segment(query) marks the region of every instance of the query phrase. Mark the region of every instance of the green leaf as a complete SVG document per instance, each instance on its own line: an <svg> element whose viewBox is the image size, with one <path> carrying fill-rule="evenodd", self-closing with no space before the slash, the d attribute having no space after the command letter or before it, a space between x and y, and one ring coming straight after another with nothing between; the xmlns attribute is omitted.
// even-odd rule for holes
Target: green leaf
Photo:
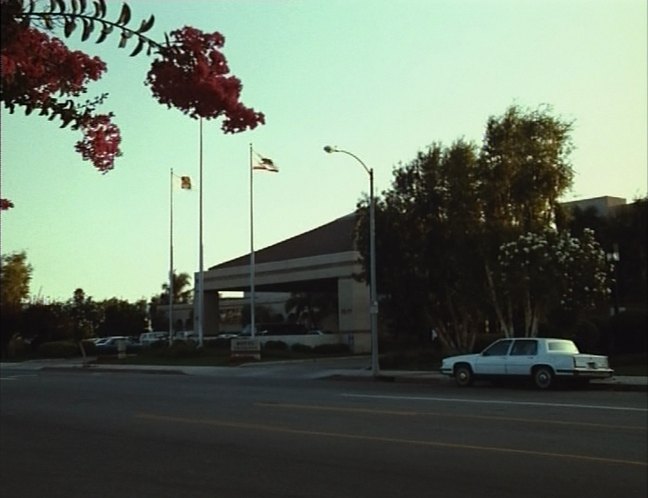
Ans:
<svg viewBox="0 0 648 498"><path fill-rule="evenodd" d="M102 43L111 32L112 32L113 28L112 26L105 24L104 24L101 32L99 37L96 42L97 43Z"/></svg>
<svg viewBox="0 0 648 498"><path fill-rule="evenodd" d="M130 55L132 57L133 57L140 53L143 48L145 41L144 39L140 37L138 41L138 43L136 47Z"/></svg>
<svg viewBox="0 0 648 498"><path fill-rule="evenodd" d="M96 17L102 19L105 17L106 13L106 5L104 0L97 0L93 2L95 8L95 12L94 17Z"/></svg>
<svg viewBox="0 0 648 498"><path fill-rule="evenodd" d="M60 12L62 13L66 11L66 8L64 0L56 0L56 4Z"/></svg>
<svg viewBox="0 0 648 498"><path fill-rule="evenodd" d="M124 48L126 45L128 40L131 36L131 33L126 31L122 31L122 32L119 44L119 48Z"/></svg>
<svg viewBox="0 0 648 498"><path fill-rule="evenodd" d="M44 23L46 27L48 30L52 30L54 27L54 25L50 16L46 15L44 15L43 18Z"/></svg>
<svg viewBox="0 0 648 498"><path fill-rule="evenodd" d="M94 23L91 21L87 19L82 19L83 25L83 31L81 39L82 41L86 41L88 39L92 32L94 27Z"/></svg>
<svg viewBox="0 0 648 498"><path fill-rule="evenodd" d="M76 22L74 18L70 17L65 17L64 33L66 37L69 37L72 33L76 27Z"/></svg>
<svg viewBox="0 0 648 498"><path fill-rule="evenodd" d="M120 25L127 25L131 18L131 12L129 7L125 2L122 7L121 13L116 23Z"/></svg>
<svg viewBox="0 0 648 498"><path fill-rule="evenodd" d="M145 21L143 20L141 23L140 28L136 31L139 33L143 33L151 29L154 23L154 17L152 14L149 19Z"/></svg>

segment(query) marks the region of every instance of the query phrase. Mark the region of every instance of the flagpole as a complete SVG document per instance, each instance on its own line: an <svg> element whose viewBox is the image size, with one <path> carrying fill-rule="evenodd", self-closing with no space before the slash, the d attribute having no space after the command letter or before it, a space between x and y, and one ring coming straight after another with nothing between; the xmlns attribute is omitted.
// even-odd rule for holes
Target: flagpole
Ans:
<svg viewBox="0 0 648 498"><path fill-rule="evenodd" d="M250 315L251 337L255 338L255 263L254 240L254 216L253 193L253 150L252 143L250 143L249 165L250 181Z"/></svg>
<svg viewBox="0 0 648 498"><path fill-rule="evenodd" d="M169 345L171 345L173 340L173 168L170 168L170 255L169 259L170 263L169 270Z"/></svg>
<svg viewBox="0 0 648 498"><path fill-rule="evenodd" d="M199 128L199 162L199 275L198 316L199 314L198 327L199 347L203 347L204 335L204 281L203 238L203 150L203 122L201 116Z"/></svg>

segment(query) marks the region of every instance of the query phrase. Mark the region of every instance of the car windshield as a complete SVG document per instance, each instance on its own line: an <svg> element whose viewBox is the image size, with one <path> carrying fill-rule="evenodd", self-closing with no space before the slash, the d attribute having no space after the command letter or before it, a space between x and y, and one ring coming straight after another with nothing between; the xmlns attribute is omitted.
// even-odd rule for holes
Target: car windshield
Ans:
<svg viewBox="0 0 648 498"><path fill-rule="evenodd" d="M572 341L563 340L561 341L549 341L547 345L548 351L553 352L579 353L578 349Z"/></svg>

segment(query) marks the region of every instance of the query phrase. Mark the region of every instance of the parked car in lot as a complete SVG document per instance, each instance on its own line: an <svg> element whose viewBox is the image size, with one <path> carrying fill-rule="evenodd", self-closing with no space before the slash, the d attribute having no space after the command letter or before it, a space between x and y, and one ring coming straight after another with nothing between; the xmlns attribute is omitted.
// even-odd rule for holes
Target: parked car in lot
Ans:
<svg viewBox="0 0 648 498"><path fill-rule="evenodd" d="M290 335L305 335L308 331L304 325L291 323L257 323L255 327L255 336L267 336ZM251 336L251 328L250 324L247 324L239 335L242 337L247 337Z"/></svg>
<svg viewBox="0 0 648 498"><path fill-rule="evenodd" d="M163 331L152 331L148 332L140 333L139 340L143 347L147 347L160 342L168 342L168 333Z"/></svg>
<svg viewBox="0 0 648 498"><path fill-rule="evenodd" d="M587 354L581 354L573 341L553 338L513 338L497 340L480 353L447 357L442 360L441 372L454 378L457 384L462 387L471 385L475 379L492 378L522 377L531 379L538 389L547 389L553 385L556 380L572 379L586 382L592 379L610 377L614 371L610 369L607 356Z"/></svg>
<svg viewBox="0 0 648 498"><path fill-rule="evenodd" d="M114 355L119 353L119 345L122 341L125 345L125 353L130 354L136 353L141 350L142 346L140 342L128 336L112 336L106 338L95 345L97 355Z"/></svg>

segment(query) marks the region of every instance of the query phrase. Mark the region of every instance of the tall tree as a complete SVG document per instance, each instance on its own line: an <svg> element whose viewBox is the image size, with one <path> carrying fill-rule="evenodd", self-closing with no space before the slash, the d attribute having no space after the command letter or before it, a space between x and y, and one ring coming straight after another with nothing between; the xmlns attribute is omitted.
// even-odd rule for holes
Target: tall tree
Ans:
<svg viewBox="0 0 648 498"><path fill-rule="evenodd" d="M443 342L453 350L466 350L472 347L476 332L483 321L483 269L476 228L479 224L480 208L477 190L479 183L476 145L460 140L447 149L436 143L420 154L412 162L395 170L391 190L384 193L384 201L379 203L377 211L377 231L378 288L381 295L381 309L392 330L414 331L421 338L430 336L431 329L435 330ZM368 219L365 199L361 205L361 215L356 234L366 268L368 243L366 235Z"/></svg>
<svg viewBox="0 0 648 498"><path fill-rule="evenodd" d="M299 292L292 294L283 307L288 316L294 316L298 324L303 324L309 328L319 328L321 320L333 313L337 313L337 302L335 294L328 292Z"/></svg>
<svg viewBox="0 0 648 498"><path fill-rule="evenodd" d="M18 252L7 255L0 256L0 302L2 306L15 307L19 306L26 300L29 295L29 285L32 273L32 266L27 263L27 257L25 252Z"/></svg>
<svg viewBox="0 0 648 498"><path fill-rule="evenodd" d="M573 172L569 158L573 147L570 135L572 124L554 116L550 108L546 106L534 111L523 110L517 106L511 106L502 116L489 118L480 155L480 175L482 179L482 187L479 194L483 204L484 247L488 251L484 259L487 288L497 320L499 330L507 336L537 334L537 321L543 318L546 311L539 301L531 302L533 294L540 301L542 292L516 293L505 287L498 286L497 281L504 281L505 277L497 275L496 261L502 245L531 234L542 234L546 229L557 226L559 208L558 200L572 184ZM535 279L529 284L544 287L540 279ZM554 260L560 259L560 254L552 254ZM557 247L549 247L549 251L556 251ZM523 330L516 330L516 325Z"/></svg>
<svg viewBox="0 0 648 498"><path fill-rule="evenodd" d="M556 301L545 299L546 277L527 266L526 260L513 257L515 247L523 252L530 250L526 240L554 239L562 243L550 247L543 256L555 271L557 291L569 282L592 287L597 281L596 296L605 292L601 271L601 252L589 234L578 240L546 232L557 227L558 199L570 185L573 175L569 161L571 124L553 116L548 107L529 112L512 105L502 116L489 118L482 147L459 140L447 149L436 143L410 163L395 169L392 188L384 193L384 200L378 203L377 228L378 287L381 293L381 309L397 326L429 336L429 329L433 327L444 344L450 349L464 351L472 349L477 332L484 328L486 319L496 316L496 329L508 336L536 334L538 323ZM357 229L358 244L367 267L367 199L359 204L362 215ZM571 293L568 299L589 302L583 294ZM563 264L565 253L578 264ZM497 259L508 248L509 259ZM578 278L577 271L590 272Z"/></svg>
<svg viewBox="0 0 648 498"><path fill-rule="evenodd" d="M145 34L154 26L154 16L142 21L137 28L129 27L131 9L125 2L116 21L107 19L107 6L105 0L92 1L92 11L85 0L60 0L48 2L24 2L20 0L0 0L1 37L1 87L0 100L12 114L16 108L23 108L27 115L35 111L51 120L60 120L62 128L68 125L84 134L74 148L103 174L113 168L115 159L120 155L121 134L110 113L99 114L96 109L106 100L107 94L91 101L79 102L89 82L99 80L108 67L102 60L79 51L70 51L62 40L53 36L53 32L61 32L67 38L78 32L83 42L94 38L100 44L113 32L120 35L119 48L125 48L131 39L135 45L130 55L135 56L143 51L154 59L145 81L158 101L169 107L174 107L193 118L213 119L223 117L222 128L225 133L243 132L265 122L264 115L240 103L241 81L229 73L227 62L221 51L225 40L219 32L208 34L189 26L165 35L165 43L157 42ZM13 207L11 200L1 199L0 206L3 210Z"/></svg>
<svg viewBox="0 0 648 498"><path fill-rule="evenodd" d="M191 302L192 290L186 288L191 285L191 276L187 273L183 272L178 274L174 272L172 276L172 294L174 303L187 303ZM167 282L162 285L163 292L160 297L160 302L163 304L169 304L169 283Z"/></svg>
<svg viewBox="0 0 648 498"><path fill-rule="evenodd" d="M26 252L17 252L7 255L0 256L0 317L2 353L4 357L7 344L15 334L20 333L22 306L29 294L29 285L32 273L32 267L27 262Z"/></svg>
<svg viewBox="0 0 648 498"><path fill-rule="evenodd" d="M101 302L104 315L104 319L99 328L99 336L124 335L139 336L145 329L147 317L145 303L141 302L133 303L117 298L112 298Z"/></svg>
<svg viewBox="0 0 648 498"><path fill-rule="evenodd" d="M559 198L572 185L573 173L569 157L573 147L570 135L572 124L552 115L551 108L545 107L532 111L526 111L517 106L510 106L502 116L489 118L480 155L480 176L482 188L480 194L483 204L485 221L489 227L498 227L494 232L506 234L511 231L517 234L542 230L555 222L555 211Z"/></svg>

